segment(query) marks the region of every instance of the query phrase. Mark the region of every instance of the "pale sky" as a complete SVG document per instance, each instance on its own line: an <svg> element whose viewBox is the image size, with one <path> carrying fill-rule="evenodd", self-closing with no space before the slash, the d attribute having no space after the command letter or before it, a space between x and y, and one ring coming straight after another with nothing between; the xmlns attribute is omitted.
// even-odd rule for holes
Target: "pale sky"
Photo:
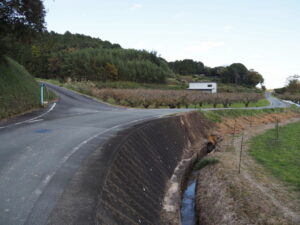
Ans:
<svg viewBox="0 0 300 225"><path fill-rule="evenodd" d="M186 58L201 61L206 65L212 67L240 62L246 65L248 69L254 69L264 76L267 88L282 87L285 83L286 77L300 73L300 0L172 0L59 0L45 0L47 30L62 33L66 31L88 35L119 44L124 48L154 50L169 62Z"/></svg>

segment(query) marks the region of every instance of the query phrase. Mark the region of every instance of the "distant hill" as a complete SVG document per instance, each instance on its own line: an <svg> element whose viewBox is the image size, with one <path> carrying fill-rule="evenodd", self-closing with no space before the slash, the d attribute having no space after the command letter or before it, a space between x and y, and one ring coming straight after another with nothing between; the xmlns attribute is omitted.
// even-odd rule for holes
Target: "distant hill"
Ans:
<svg viewBox="0 0 300 225"><path fill-rule="evenodd" d="M26 70L25 68L10 58L6 58L0 61L0 119L7 118L20 113L40 107L40 96L39 85L34 79Z"/></svg>

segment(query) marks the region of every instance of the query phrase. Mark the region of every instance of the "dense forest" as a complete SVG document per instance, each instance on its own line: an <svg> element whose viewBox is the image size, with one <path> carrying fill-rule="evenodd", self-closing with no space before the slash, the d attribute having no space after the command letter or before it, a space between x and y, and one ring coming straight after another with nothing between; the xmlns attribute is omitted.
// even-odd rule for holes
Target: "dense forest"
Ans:
<svg viewBox="0 0 300 225"><path fill-rule="evenodd" d="M76 81L83 81L87 80L96 81L132 81L142 83L156 83L165 84L167 77L175 77L176 75L204 75L218 82L238 84L253 87L260 83L263 83L263 77L257 72L253 70L248 70L242 63L235 63L229 66L211 68L204 65L203 63L188 59L168 63L165 59L157 56L156 52L149 52L144 50L124 49L118 44L113 44L107 41L79 34L73 34L67 31L63 34L47 31L44 20L45 12L42 0L28 1L26 0L14 1L5 0L0 2L0 26L1 30L0 43L0 60L5 58L4 55L9 56L24 66L30 73L39 78L58 79L62 81L70 79Z"/></svg>
<svg viewBox="0 0 300 225"><path fill-rule="evenodd" d="M124 80L151 83L165 83L166 77L174 75L173 71L169 68L167 62L158 56L153 52L141 51L130 49L123 49L120 45L111 43L100 39L78 34L71 34L69 31L62 35L54 32L49 32L45 31L33 40L30 44L16 43L12 47L8 55L15 59L23 65L34 75L41 78L66 80L68 78L78 81L87 80L99 81L114 80Z"/></svg>

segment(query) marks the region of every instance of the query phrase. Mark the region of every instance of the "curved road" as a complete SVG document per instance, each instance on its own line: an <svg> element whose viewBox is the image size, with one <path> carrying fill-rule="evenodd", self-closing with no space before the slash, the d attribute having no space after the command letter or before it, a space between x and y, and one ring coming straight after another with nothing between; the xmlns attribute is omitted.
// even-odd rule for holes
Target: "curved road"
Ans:
<svg viewBox="0 0 300 225"><path fill-rule="evenodd" d="M90 98L83 96L63 88L48 84L60 97L59 101L53 104L47 109L29 114L4 122L0 122L0 224L7 225L21 225L25 224L32 225L38 225L49 224L58 203L66 191L69 184L74 178L74 174L80 170L83 163L94 151L118 131L134 124L173 113L191 111L184 109L156 109L150 110L121 108L98 102ZM286 104L266 94L271 103L270 107L285 107ZM61 218L55 218L56 224L70 224Z"/></svg>

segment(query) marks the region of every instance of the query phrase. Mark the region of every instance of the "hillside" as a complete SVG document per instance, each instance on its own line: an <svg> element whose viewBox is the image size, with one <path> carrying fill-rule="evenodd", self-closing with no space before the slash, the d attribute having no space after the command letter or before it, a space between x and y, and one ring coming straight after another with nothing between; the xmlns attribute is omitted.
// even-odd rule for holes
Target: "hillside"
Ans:
<svg viewBox="0 0 300 225"><path fill-rule="evenodd" d="M80 34L73 34L67 31L63 34L52 32L44 31L27 44L18 42L12 44L8 53L10 57L16 60L26 68L30 73L36 77L46 79L56 79L62 82L71 81L115 82L133 82L143 84L150 83L170 86L172 88L186 88L188 85L188 81L201 81L206 80L215 81L221 84L229 84L247 87L254 90L257 84L262 84L264 80L262 75L252 69L248 70L246 66L240 63L234 63L228 66L222 66L211 68L205 65L201 62L187 59L173 62L168 62L157 54L155 51L149 52L145 50L125 49L118 44L114 44L110 42ZM234 88L222 88L221 91L228 92L235 92ZM245 90L239 87L237 92Z"/></svg>
<svg viewBox="0 0 300 225"><path fill-rule="evenodd" d="M155 52L148 52L144 50L124 49L118 44L113 44L108 41L103 41L100 39L78 34L71 34L69 31L62 34L47 31L42 33L29 44L15 42L12 46L12 50L8 53L11 58L15 59L23 65L30 73L39 78L56 79L63 81L69 80L78 81L84 81L88 80L95 81L131 81L143 83L157 83L164 84L168 76L174 76L173 72L169 67L166 61L158 56Z"/></svg>
<svg viewBox="0 0 300 225"><path fill-rule="evenodd" d="M40 107L40 98L39 85L34 79L26 70L26 69L15 61L9 58L5 58L5 60L1 60L0 65L0 119L7 118L12 116L18 114Z"/></svg>

